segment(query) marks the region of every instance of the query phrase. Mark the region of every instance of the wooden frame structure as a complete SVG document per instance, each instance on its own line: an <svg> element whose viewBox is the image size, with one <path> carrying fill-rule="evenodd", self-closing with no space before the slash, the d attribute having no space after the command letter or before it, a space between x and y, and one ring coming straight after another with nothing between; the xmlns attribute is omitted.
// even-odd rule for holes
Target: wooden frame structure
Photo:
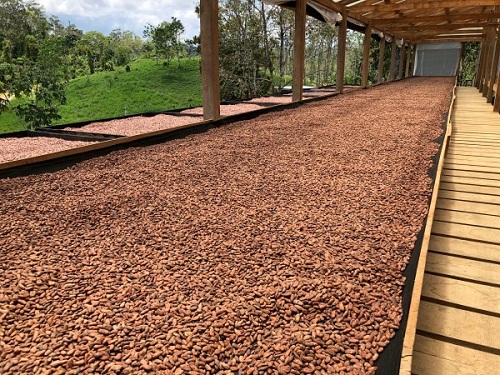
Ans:
<svg viewBox="0 0 500 375"><path fill-rule="evenodd" d="M500 113L500 94L495 101L500 85L500 0L297 0L286 2L286 6L295 8L295 25L293 85L293 101L301 101L304 75L304 60L306 8L308 4L315 4L340 15L336 26L339 27L338 41L336 91L340 93L344 92L344 78L346 47L346 34L349 27L364 32L364 40L361 87L366 88L369 84L368 79L371 33L380 35L380 47L377 84L384 83L384 57L388 42L391 46L389 81L411 77L415 61L417 45L427 43L464 42L481 42L481 48L474 85L490 103L494 102L493 111ZM215 119L219 117L217 38L217 0L201 0L202 60L203 74L208 72L209 76L203 78L204 113L205 119ZM400 374L409 375L411 371L416 326L423 280L423 270L419 262L413 292L413 296L403 348ZM426 225L426 236L430 235L430 224ZM434 206L437 197L433 197Z"/></svg>
<svg viewBox="0 0 500 375"><path fill-rule="evenodd" d="M306 4L315 4L341 15L342 20L338 22L339 32L336 86L338 92L342 93L344 88L345 48L345 34L349 25L356 25L358 32L361 28L365 34L365 44L371 40L371 31L383 33L380 46L383 51L386 47L385 37L392 39L391 69L389 73L389 81L412 76L412 69L415 57L415 46L424 43L447 42L481 42L481 56L475 84L492 103L500 76L498 65L500 10L499 0L296 0L286 2L287 7L295 5L295 45L292 95L293 101L301 101L304 76L304 63ZM217 25L218 1L210 0L201 0L200 7L202 54L204 113L204 119L216 119L220 117L219 103L220 101L218 77L218 29ZM368 87L369 45L364 50L361 87ZM383 82L383 56L381 52L378 64L378 84ZM396 52L396 39L402 43L402 47ZM396 55L399 51L399 67L396 72ZM500 105L496 100L494 110L499 113Z"/></svg>

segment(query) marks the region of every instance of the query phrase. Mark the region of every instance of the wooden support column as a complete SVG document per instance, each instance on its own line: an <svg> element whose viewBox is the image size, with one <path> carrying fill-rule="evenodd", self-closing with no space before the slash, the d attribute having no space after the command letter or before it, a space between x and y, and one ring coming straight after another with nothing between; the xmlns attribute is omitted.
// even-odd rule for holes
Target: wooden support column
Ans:
<svg viewBox="0 0 500 375"><path fill-rule="evenodd" d="M361 84L362 88L366 88L368 85L369 66L370 58L371 33L372 29L371 24L367 24L365 31L364 44L363 54L362 73L362 79Z"/></svg>
<svg viewBox="0 0 500 375"><path fill-rule="evenodd" d="M480 48L480 55L478 63L478 65L475 78L475 87L479 89L480 88L482 69L483 71L485 49L486 45L486 38L483 38Z"/></svg>
<svg viewBox="0 0 500 375"><path fill-rule="evenodd" d="M488 92L490 81L490 75L492 67L493 62L493 58L495 43L495 34L494 27L490 27L488 32L489 34L489 40L487 53L486 58L485 70L484 75L484 81L482 91L483 97L486 97Z"/></svg>
<svg viewBox="0 0 500 375"><path fill-rule="evenodd" d="M411 66L410 77L413 77L415 69L415 63L417 52L417 45L413 45L412 58L411 57L412 61Z"/></svg>
<svg viewBox="0 0 500 375"><path fill-rule="evenodd" d="M200 21L201 43L201 58L203 107L203 115L205 120L217 119L220 118L220 95L219 72L218 15L218 1L206 0L201 0L200 5Z"/></svg>
<svg viewBox="0 0 500 375"><path fill-rule="evenodd" d="M297 0L295 7L295 22L294 45L293 80L292 81L292 101L294 102L301 101L303 97L303 89L305 66L305 39L306 17L306 0Z"/></svg>
<svg viewBox="0 0 500 375"><path fill-rule="evenodd" d="M496 82L496 92L494 106L494 112L500 113L500 72L498 72L498 74Z"/></svg>
<svg viewBox="0 0 500 375"><path fill-rule="evenodd" d="M347 18L345 12L342 15L342 20L339 26L338 37L337 65L336 80L336 91L342 93L344 86L345 61L346 49L347 27Z"/></svg>
<svg viewBox="0 0 500 375"><path fill-rule="evenodd" d="M379 60L378 65L378 77L377 82L381 84L384 80L384 72L385 52L385 47L386 43L385 36L380 40Z"/></svg>
<svg viewBox="0 0 500 375"><path fill-rule="evenodd" d="M490 33L491 28L487 31L485 46L485 51L482 68L480 79L480 83L479 90L484 93L484 90L486 86L486 79L487 71L489 70L491 61L490 56L491 50L490 52L491 42L491 31Z"/></svg>
<svg viewBox="0 0 500 375"><path fill-rule="evenodd" d="M405 76L406 78L410 77L410 69L411 55L412 51L411 44L409 44L407 48L406 66L405 69Z"/></svg>
<svg viewBox="0 0 500 375"><path fill-rule="evenodd" d="M398 79L401 79L403 76L403 69L405 53L405 45L403 40L403 43L400 49L399 60Z"/></svg>
<svg viewBox="0 0 500 375"><path fill-rule="evenodd" d="M495 35L496 39L494 45L494 55L490 73L490 77L488 85L487 98L487 103L492 103L493 99L493 94L494 86L496 81L498 70L498 66L500 55L500 31L495 31ZM496 91L498 92L498 86Z"/></svg>
<svg viewBox="0 0 500 375"><path fill-rule="evenodd" d="M393 81L395 77L395 70L396 52L397 46L396 42L396 38L397 37L393 36L391 47L391 60L389 76L389 81Z"/></svg>

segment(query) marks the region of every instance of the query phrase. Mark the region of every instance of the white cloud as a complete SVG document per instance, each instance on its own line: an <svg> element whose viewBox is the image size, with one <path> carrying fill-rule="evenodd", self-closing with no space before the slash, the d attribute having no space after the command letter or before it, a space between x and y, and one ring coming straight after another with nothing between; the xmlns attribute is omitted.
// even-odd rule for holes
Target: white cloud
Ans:
<svg viewBox="0 0 500 375"><path fill-rule="evenodd" d="M145 25L149 23L156 25L163 21L170 21L172 16L182 21L185 28L184 38L191 38L199 33L199 20L194 10L198 0L148 0L144 1L130 0L40 0L37 2L45 8L47 15L56 15L61 21L74 23L76 27L86 31L95 30L108 34L112 29L119 28L132 31L141 36Z"/></svg>

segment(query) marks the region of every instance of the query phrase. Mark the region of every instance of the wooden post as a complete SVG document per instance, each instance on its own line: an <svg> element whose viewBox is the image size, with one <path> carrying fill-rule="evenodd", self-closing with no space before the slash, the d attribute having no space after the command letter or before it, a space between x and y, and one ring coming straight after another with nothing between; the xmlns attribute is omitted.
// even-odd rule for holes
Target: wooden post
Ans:
<svg viewBox="0 0 500 375"><path fill-rule="evenodd" d="M491 36L490 30L489 29L486 35L485 50L482 68L480 79L480 83L479 90L484 93L484 90L486 86L486 78L487 72L490 66L491 59L490 58Z"/></svg>
<svg viewBox="0 0 500 375"><path fill-rule="evenodd" d="M492 103L493 99L493 91L496 80L498 70L498 66L500 55L500 30L494 34L496 34L496 40L494 44L494 55L490 73L490 79L488 84L487 99L487 103ZM498 86L496 91L498 92Z"/></svg>
<svg viewBox="0 0 500 375"><path fill-rule="evenodd" d="M206 0L201 0L200 7L201 56L202 82L203 87L202 91L203 99L203 115L205 120L217 119L220 118L220 95L219 72L219 56L218 33L218 1Z"/></svg>
<svg viewBox="0 0 500 375"><path fill-rule="evenodd" d="M412 49L411 48L411 44L408 44L407 51L406 63L405 72L405 77L408 78L410 73L410 65Z"/></svg>
<svg viewBox="0 0 500 375"><path fill-rule="evenodd" d="M397 37L393 36L391 47L391 60L389 76L389 81L393 81L395 77L395 68L396 52L397 46L396 42L396 38Z"/></svg>
<svg viewBox="0 0 500 375"><path fill-rule="evenodd" d="M339 27L338 38L337 66L336 79L336 91L341 93L343 92L344 84L345 60L346 47L347 27L347 19L346 14L342 14L342 20Z"/></svg>
<svg viewBox="0 0 500 375"><path fill-rule="evenodd" d="M371 38L371 34L372 28L370 23L366 27L365 31L364 44L363 56L362 71L362 76L361 87L365 89L368 85L369 64L370 60L370 52Z"/></svg>
<svg viewBox="0 0 500 375"><path fill-rule="evenodd" d="M380 41L379 59L378 66L378 78L377 83L382 83L384 79L384 72L385 52L385 44L386 46L385 34Z"/></svg>
<svg viewBox="0 0 500 375"><path fill-rule="evenodd" d="M495 37L494 28L490 27L488 32L489 36L488 48L487 51L485 68L484 77L484 81L482 91L483 97L487 96L490 80L490 75L493 61L493 57L495 44Z"/></svg>
<svg viewBox="0 0 500 375"><path fill-rule="evenodd" d="M415 69L415 63L417 52L417 45L413 45L412 57L412 61L411 66L410 76L413 77Z"/></svg>
<svg viewBox="0 0 500 375"><path fill-rule="evenodd" d="M398 79L401 79L403 76L403 69L405 53L405 45L403 40L403 43L400 49L399 60Z"/></svg>
<svg viewBox="0 0 500 375"><path fill-rule="evenodd" d="M305 67L305 38L306 16L306 0L297 0L295 7L295 22L294 45L293 79L292 84L292 101L294 102L301 101L303 96L303 87Z"/></svg>
<svg viewBox="0 0 500 375"><path fill-rule="evenodd" d="M484 61L484 57L486 44L486 38L483 38L480 48L480 55L478 63L478 65L475 78L475 87L479 89L480 87L482 70L483 70Z"/></svg>
<svg viewBox="0 0 500 375"><path fill-rule="evenodd" d="M494 112L500 113L500 72L498 72L498 74L496 84L496 90L494 106Z"/></svg>

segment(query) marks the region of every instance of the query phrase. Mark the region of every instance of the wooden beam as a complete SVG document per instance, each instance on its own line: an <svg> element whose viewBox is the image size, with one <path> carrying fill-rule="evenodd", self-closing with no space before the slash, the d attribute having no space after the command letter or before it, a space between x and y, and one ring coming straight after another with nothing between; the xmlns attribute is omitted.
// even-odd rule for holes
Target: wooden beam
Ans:
<svg viewBox="0 0 500 375"><path fill-rule="evenodd" d="M336 84L336 91L342 93L344 85L345 60L346 49L347 27L347 18L345 14L342 14L342 20L339 26L338 37L338 44L337 61Z"/></svg>
<svg viewBox="0 0 500 375"><path fill-rule="evenodd" d="M490 77L488 85L488 89L486 97L487 97L487 103L492 103L493 99L493 95L494 87L496 80L498 72L498 66L500 55L500 30L494 34L496 34L496 40L494 44L494 53L492 67L491 65ZM497 91L498 93L498 86Z"/></svg>
<svg viewBox="0 0 500 375"><path fill-rule="evenodd" d="M301 101L303 96L303 87L305 67L305 47L306 9L307 0L297 0L295 8L295 22L294 45L293 80L292 85L292 101L294 102Z"/></svg>
<svg viewBox="0 0 500 375"><path fill-rule="evenodd" d="M386 2L373 5L355 5L348 8L349 16L351 13L358 14L365 14L375 12L394 12L411 10L426 9L463 8L467 8L477 6L491 6L498 5L498 0L443 0L439 1L422 1L412 2L406 1L395 3L388 3Z"/></svg>
<svg viewBox="0 0 500 375"><path fill-rule="evenodd" d="M205 120L217 119L220 118L220 95L219 72L219 53L218 30L218 1L205 0L201 0L200 5L200 21L201 43L201 55L203 108L203 115Z"/></svg>
<svg viewBox="0 0 500 375"><path fill-rule="evenodd" d="M391 47L391 59L389 77L389 81L393 81L395 77L395 68L396 52L397 46L396 42L396 38L397 37L393 36Z"/></svg>
<svg viewBox="0 0 500 375"><path fill-rule="evenodd" d="M473 28L479 30L492 24L488 22L472 22L474 23L446 24L438 24L440 25L432 24L414 25L398 26L390 27L391 31L398 32L396 31L407 32L412 32L433 30L440 31L449 31L463 29L469 29Z"/></svg>
<svg viewBox="0 0 500 375"><path fill-rule="evenodd" d="M500 113L500 72L498 72L498 74L496 82L496 91L494 105L494 112Z"/></svg>
<svg viewBox="0 0 500 375"><path fill-rule="evenodd" d="M378 78L377 83L382 83L384 79L384 72L385 52L385 47L386 43L385 36L381 38L380 43L379 57L378 68Z"/></svg>
<svg viewBox="0 0 500 375"><path fill-rule="evenodd" d="M369 64L370 60L370 53L371 37L371 33L372 29L370 24L366 27L365 31L364 42L363 56L362 71L362 76L361 87L365 89L368 85Z"/></svg>
<svg viewBox="0 0 500 375"><path fill-rule="evenodd" d="M473 13L441 15L429 16L425 15L419 16L407 16L403 14L400 14L394 17L379 18L375 18L371 20L374 26L391 25L389 26L403 25L401 26L417 23L425 23L434 24L440 22L447 22L471 20L492 20L500 18L500 13L484 13Z"/></svg>
<svg viewBox="0 0 500 375"><path fill-rule="evenodd" d="M396 78L401 79L403 76L403 68L405 53L405 45L403 40L403 44L400 49L399 58L398 77Z"/></svg>
<svg viewBox="0 0 500 375"><path fill-rule="evenodd" d="M405 71L405 77L408 78L409 76L410 67L411 55L412 47L411 49L411 44L409 44L407 50L406 64Z"/></svg>

